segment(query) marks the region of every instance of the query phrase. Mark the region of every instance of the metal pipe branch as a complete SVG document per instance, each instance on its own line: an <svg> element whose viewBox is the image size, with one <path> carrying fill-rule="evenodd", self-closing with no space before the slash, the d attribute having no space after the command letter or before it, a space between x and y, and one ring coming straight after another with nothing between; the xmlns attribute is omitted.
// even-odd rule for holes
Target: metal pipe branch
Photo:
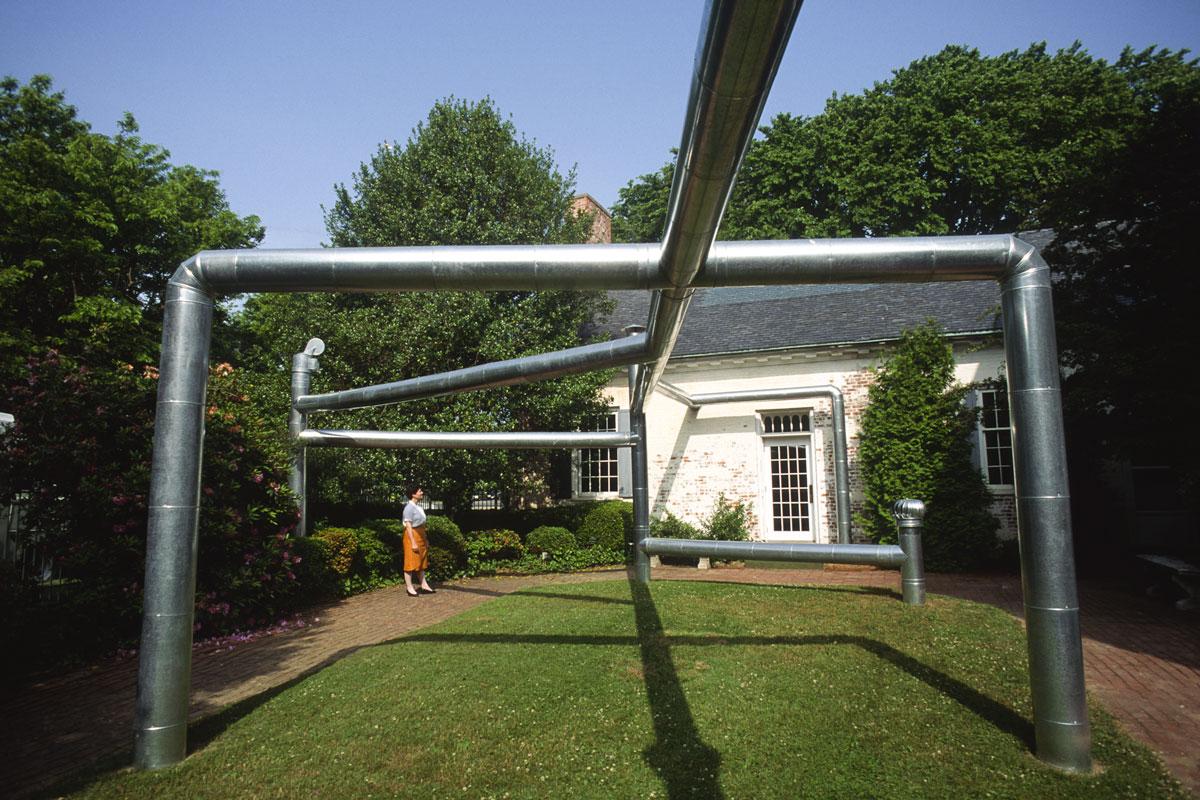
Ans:
<svg viewBox="0 0 1200 800"><path fill-rule="evenodd" d="M726 541L648 537L642 543L642 550L650 555L659 555L716 558L726 560L762 560L787 562L871 565L889 568L899 568L907 557L899 545L816 543L782 543Z"/></svg>
<svg viewBox="0 0 1200 800"><path fill-rule="evenodd" d="M624 432L401 432L390 431L306 429L298 433L294 440L300 447L320 447L398 449L434 448L455 449L571 449L591 447L634 447L638 442L637 434Z"/></svg>

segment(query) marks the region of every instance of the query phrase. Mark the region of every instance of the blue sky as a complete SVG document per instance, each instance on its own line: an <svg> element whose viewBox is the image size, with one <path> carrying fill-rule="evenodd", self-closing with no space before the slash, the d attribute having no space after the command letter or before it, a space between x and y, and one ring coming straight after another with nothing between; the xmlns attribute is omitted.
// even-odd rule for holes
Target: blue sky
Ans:
<svg viewBox="0 0 1200 800"><path fill-rule="evenodd" d="M563 170L577 164L577 187L610 206L625 182L662 165L679 139L702 9L699 0L496 2L343 0L337 3L228 1L80 2L0 0L0 72L22 80L46 72L96 130L110 134L126 109L138 118L145 139L169 148L174 162L218 170L230 204L240 214L259 214L267 227L267 247L313 247L326 240L321 205L332 204L333 184L344 181L383 141L404 141L436 100L450 95L473 100L489 94L525 135L552 149ZM1054 50L1080 40L1092 54L1112 60L1124 45L1200 49L1200 0L1043 0L931 0L914 4L881 0L811 0L805 4L767 106L767 118L777 113L816 114L833 92L854 93L952 42L996 54L1044 40Z"/></svg>

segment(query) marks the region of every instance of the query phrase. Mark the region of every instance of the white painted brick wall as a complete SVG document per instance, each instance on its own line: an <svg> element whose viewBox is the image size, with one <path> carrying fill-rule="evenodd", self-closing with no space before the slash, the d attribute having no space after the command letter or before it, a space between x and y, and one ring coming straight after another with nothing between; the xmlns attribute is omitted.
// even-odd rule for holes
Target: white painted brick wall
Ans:
<svg viewBox="0 0 1200 800"><path fill-rule="evenodd" d="M826 399L709 405L693 410L657 391L647 403L648 472L652 519L661 518L668 511L694 524L710 514L719 494L748 503L752 509L751 529L756 538L763 538L764 490L768 480L762 454L763 442L757 431L757 414L768 411L799 410L812 414L812 464L817 468L813 480L819 504L816 542L837 541L831 403ZM834 384L843 392L846 414L852 512L860 512L863 494L857 458L859 425L871 379L870 368L877 365L882 351L877 346L807 351L802 350L735 358L672 361L662 379L692 394ZM956 345L957 380L966 384L997 376L1004 360L1000 344L983 345ZM1011 495L997 497L993 507L1001 523L1001 538L1016 536ZM622 374L608 387L612 405L628 408L628 391Z"/></svg>

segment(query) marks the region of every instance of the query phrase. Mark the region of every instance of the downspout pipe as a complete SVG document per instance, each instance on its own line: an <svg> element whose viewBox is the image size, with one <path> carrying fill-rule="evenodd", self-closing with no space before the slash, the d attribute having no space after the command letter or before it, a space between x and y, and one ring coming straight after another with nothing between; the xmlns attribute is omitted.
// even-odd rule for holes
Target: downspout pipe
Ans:
<svg viewBox="0 0 1200 800"><path fill-rule="evenodd" d="M675 344L694 291L692 284L708 257L743 158L755 132L771 86L801 6L801 0L709 0L697 48L693 78L670 195L659 270L668 287L654 294L647 324L652 360L643 370L631 401L631 413L640 413L661 376Z"/></svg>
<svg viewBox="0 0 1200 800"><path fill-rule="evenodd" d="M398 449L433 448L456 449L570 449L593 447L634 447L638 440L634 434L626 432L431 432L306 429L298 434L296 441L303 447Z"/></svg>
<svg viewBox="0 0 1200 800"><path fill-rule="evenodd" d="M656 389L693 409L709 404L740 402L788 400L821 397L826 397L831 401L838 542L842 544L850 544L851 520L848 460L848 451L843 394L838 387L830 385L717 393L688 394L680 388L661 381Z"/></svg>

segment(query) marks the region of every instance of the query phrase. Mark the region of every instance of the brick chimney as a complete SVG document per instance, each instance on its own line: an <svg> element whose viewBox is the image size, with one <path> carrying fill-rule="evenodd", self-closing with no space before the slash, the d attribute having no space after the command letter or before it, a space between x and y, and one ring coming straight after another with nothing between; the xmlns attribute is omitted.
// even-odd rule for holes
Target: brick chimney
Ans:
<svg viewBox="0 0 1200 800"><path fill-rule="evenodd" d="M593 222L591 231L587 243L612 243L612 221L611 214L589 194L584 193L574 197L571 202L571 208L576 215L587 214L593 214Z"/></svg>

